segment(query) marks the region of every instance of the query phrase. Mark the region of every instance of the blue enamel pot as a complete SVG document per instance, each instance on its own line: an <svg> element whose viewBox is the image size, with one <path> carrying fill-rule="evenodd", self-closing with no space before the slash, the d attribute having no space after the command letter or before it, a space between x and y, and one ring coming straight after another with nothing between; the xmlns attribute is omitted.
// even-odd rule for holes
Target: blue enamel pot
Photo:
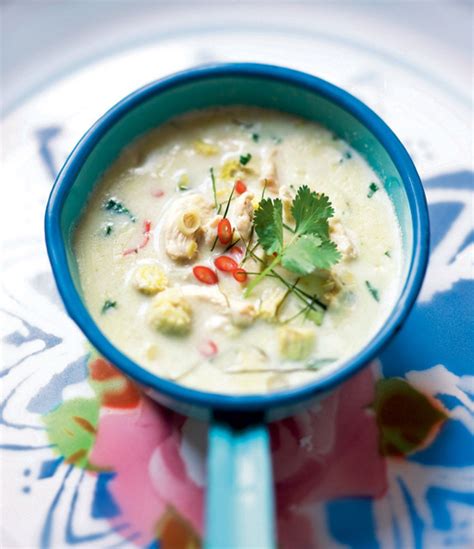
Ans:
<svg viewBox="0 0 474 549"><path fill-rule="evenodd" d="M152 83L136 91L111 108L83 137L70 155L55 182L46 210L45 224L47 248L57 285L68 313L100 353L136 382L155 400L183 414L195 416L210 421L205 543L208 548L275 548L274 498L267 422L290 415L320 398L375 357L400 328L415 301L423 280L428 257L429 225L427 206L421 182L408 153L394 134L378 116L360 101L343 90L314 76L275 66L236 63L214 65L188 70ZM113 345L94 322L83 300L76 262L71 244L73 230L94 186L124 148L138 137L173 117L191 110L213 106L235 104L265 107L287 112L321 123L358 150L377 173L394 205L403 236L403 263L398 298L387 320L370 342L336 370L304 386L264 395L234 396L198 391L161 378L142 368Z"/></svg>

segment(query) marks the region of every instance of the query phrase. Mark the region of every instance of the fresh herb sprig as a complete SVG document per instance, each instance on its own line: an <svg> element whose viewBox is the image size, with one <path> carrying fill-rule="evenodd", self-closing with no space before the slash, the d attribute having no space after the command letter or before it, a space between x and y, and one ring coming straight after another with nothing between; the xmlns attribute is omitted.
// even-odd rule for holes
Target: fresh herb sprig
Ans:
<svg viewBox="0 0 474 549"><path fill-rule="evenodd" d="M273 272L278 265L282 265L286 269L299 275L308 275L316 269L328 269L342 258L335 244L330 240L328 219L333 216L334 211L328 197L310 190L308 186L304 185L299 188L292 204L291 210L295 223L294 229L283 223L283 206L280 199L263 199L255 213L254 224L259 243L268 255L273 255L274 259L256 278L251 281L246 290L247 297L264 277ZM292 236L286 244L284 241L284 228L290 231Z"/></svg>

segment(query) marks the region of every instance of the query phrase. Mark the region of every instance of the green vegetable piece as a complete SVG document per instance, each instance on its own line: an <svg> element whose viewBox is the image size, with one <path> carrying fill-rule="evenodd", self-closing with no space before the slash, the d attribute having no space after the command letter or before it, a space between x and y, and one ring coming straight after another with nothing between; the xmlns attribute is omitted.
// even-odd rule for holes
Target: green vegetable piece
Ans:
<svg viewBox="0 0 474 549"><path fill-rule="evenodd" d="M375 300L375 301L379 302L380 300L379 292L370 282L366 280L365 283L370 293Z"/></svg>
<svg viewBox="0 0 474 549"><path fill-rule="evenodd" d="M301 328L290 326L282 326L278 332L278 345L280 355L285 358L296 361L305 359L311 354L315 341L315 336L314 329L308 328Z"/></svg>
<svg viewBox="0 0 474 549"><path fill-rule="evenodd" d="M249 153L245 154L247 155L241 155L239 160L240 164L244 166L248 164L252 157L253 156Z"/></svg>
<svg viewBox="0 0 474 549"><path fill-rule="evenodd" d="M388 250L383 254L386 256L390 258L391 258L391 254L389 250Z"/></svg>
<svg viewBox="0 0 474 549"><path fill-rule="evenodd" d="M321 326L324 316L324 310L319 308L311 307L307 309L305 316L306 319L311 321L318 326Z"/></svg>
<svg viewBox="0 0 474 549"><path fill-rule="evenodd" d="M367 195L368 198L371 198L379 189L378 185L376 183L372 182L369 186L369 191Z"/></svg>
<svg viewBox="0 0 474 549"><path fill-rule="evenodd" d="M301 235L308 234L314 234L324 238L329 238L329 232L328 219L334 215L334 211L328 197L323 194L318 194L310 190L308 186L304 185L299 188L292 205L292 214L296 223L296 232Z"/></svg>
<svg viewBox="0 0 474 549"><path fill-rule="evenodd" d="M108 211L111 211L116 214L121 214L126 215L130 218L132 222L136 222L136 217L131 213L129 209L125 207L121 201L114 197L110 197L103 205L103 208Z"/></svg>
<svg viewBox="0 0 474 549"><path fill-rule="evenodd" d="M111 309L117 307L117 302L112 300L107 299L104 303L101 310L102 314L104 314Z"/></svg>
<svg viewBox="0 0 474 549"><path fill-rule="evenodd" d="M252 133L252 140L256 143L258 142L260 137L258 133Z"/></svg>
<svg viewBox="0 0 474 549"><path fill-rule="evenodd" d="M189 189L189 188L188 184L184 183L178 183L177 187L179 191L185 191Z"/></svg>
<svg viewBox="0 0 474 549"><path fill-rule="evenodd" d="M104 227L104 232L105 236L109 236L113 231L113 223L109 222L110 223L106 223L106 224Z"/></svg>

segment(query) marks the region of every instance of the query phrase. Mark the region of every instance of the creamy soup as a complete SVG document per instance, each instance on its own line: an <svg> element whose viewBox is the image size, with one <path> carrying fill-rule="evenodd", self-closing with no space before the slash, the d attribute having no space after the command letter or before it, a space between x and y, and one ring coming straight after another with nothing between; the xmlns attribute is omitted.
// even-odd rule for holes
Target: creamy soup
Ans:
<svg viewBox="0 0 474 549"><path fill-rule="evenodd" d="M154 374L194 388L223 393L264 393L306 383L332 369L362 348L382 325L396 298L400 274L401 234L392 205L379 179L363 158L345 142L321 126L287 114L255 108L237 107L198 111L179 117L147 134L125 150L95 188L77 227L74 244L85 301L98 326L123 352Z"/></svg>

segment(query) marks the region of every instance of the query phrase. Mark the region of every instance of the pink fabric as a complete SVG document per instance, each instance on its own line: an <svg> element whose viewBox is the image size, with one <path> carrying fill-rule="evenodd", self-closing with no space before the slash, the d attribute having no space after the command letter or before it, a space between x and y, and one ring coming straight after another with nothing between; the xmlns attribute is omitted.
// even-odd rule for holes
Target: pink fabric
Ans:
<svg viewBox="0 0 474 549"><path fill-rule="evenodd" d="M366 368L334 392L323 402L295 417L270 425L277 503L279 540L282 546L293 549L315 547L314 524L306 510L319 501L342 497L364 496L381 497L387 488L385 461L378 453L376 420L368 407L374 399L374 377L370 368ZM156 524L167 505L171 505L201 533L203 526L203 490L189 475L185 461L181 453L182 429L185 419L157 405L144 396L136 409L122 411L108 410L101 416L96 442L90 457L92 464L112 469L118 474L110 483L111 492L122 512L122 516L111 521L116 525L126 522L130 525L123 535L136 531L142 534L134 541L140 545L148 543L156 536Z"/></svg>

